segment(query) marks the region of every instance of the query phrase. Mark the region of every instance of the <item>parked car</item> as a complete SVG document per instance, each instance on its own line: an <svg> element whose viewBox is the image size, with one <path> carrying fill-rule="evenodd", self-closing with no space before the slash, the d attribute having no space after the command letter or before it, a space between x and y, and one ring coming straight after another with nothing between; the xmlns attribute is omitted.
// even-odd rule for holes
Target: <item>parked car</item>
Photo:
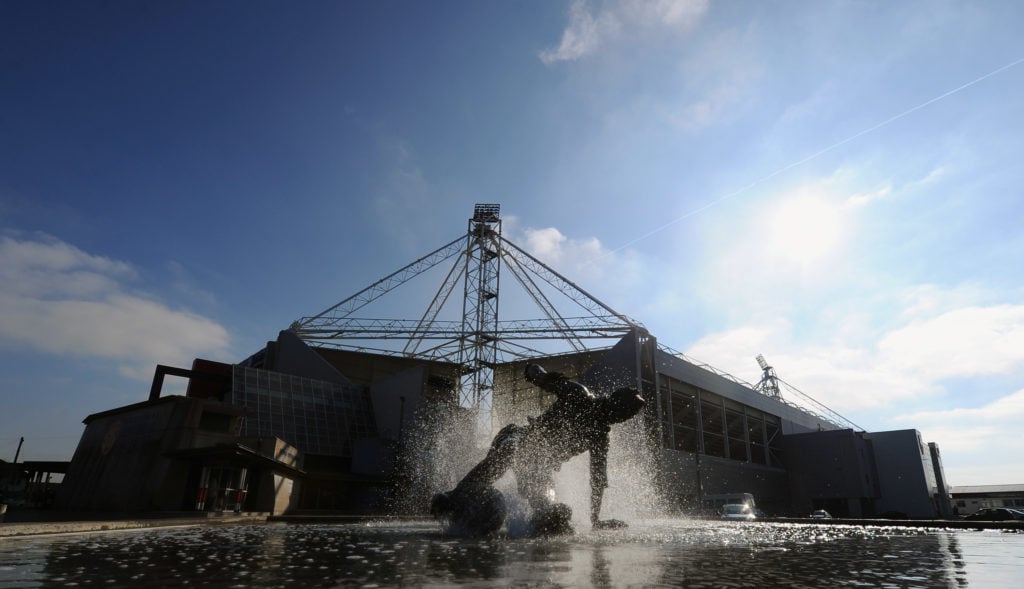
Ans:
<svg viewBox="0 0 1024 589"><path fill-rule="evenodd" d="M979 521L999 521L1024 520L1024 511L1008 508L981 508L975 512L963 517L964 520Z"/></svg>
<svg viewBox="0 0 1024 589"><path fill-rule="evenodd" d="M732 520L745 520L747 521L756 519L756 516L751 508L745 504L724 504L720 513L721 519Z"/></svg>
<svg viewBox="0 0 1024 589"><path fill-rule="evenodd" d="M819 509L812 512L809 517L812 519L832 519L830 513L823 509Z"/></svg>

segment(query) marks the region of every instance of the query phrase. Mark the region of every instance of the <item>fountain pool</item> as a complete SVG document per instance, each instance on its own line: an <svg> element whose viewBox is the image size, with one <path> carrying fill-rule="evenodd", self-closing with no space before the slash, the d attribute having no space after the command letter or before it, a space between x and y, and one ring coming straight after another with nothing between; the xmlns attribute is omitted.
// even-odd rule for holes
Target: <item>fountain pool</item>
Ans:
<svg viewBox="0 0 1024 589"><path fill-rule="evenodd" d="M357 524L271 524L186 527L0 539L0 588L69 586L86 587L133 587L141 585L175 587L618 587L1014 587L1024 578L1024 534L993 530L979 531L746 522L725 522L667 518L634 521L628 529L596 532L584 530L574 536L535 539L500 536L482 539L449 538L435 522L415 521Z"/></svg>

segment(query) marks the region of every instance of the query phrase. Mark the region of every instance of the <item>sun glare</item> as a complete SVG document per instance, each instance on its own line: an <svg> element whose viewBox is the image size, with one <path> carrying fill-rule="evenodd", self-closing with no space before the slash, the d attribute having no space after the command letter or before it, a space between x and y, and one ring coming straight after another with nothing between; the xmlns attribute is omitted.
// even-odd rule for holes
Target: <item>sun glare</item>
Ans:
<svg viewBox="0 0 1024 589"><path fill-rule="evenodd" d="M826 257L835 250L840 240L842 226L840 212L837 207L820 198L811 196L801 196L782 203L771 216L770 234L768 243L770 254L786 262L803 265L809 265Z"/></svg>

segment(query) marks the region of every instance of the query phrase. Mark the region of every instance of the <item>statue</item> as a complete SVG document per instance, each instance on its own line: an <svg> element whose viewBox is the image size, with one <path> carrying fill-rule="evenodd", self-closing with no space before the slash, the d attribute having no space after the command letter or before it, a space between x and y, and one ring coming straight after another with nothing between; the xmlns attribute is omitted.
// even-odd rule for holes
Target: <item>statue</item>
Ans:
<svg viewBox="0 0 1024 589"><path fill-rule="evenodd" d="M529 504L533 512L529 524L532 535L572 533L571 510L566 504L554 502L553 474L564 462L577 455L589 451L590 465L591 507L590 520L595 529L626 528L625 521L599 519L604 490L607 486L607 460L610 426L633 418L646 403L634 388L621 388L606 396L597 396L581 384L557 372L548 373L540 365L532 364L526 367L525 374L527 381L556 395L556 401L537 418L530 417L526 426L511 424L501 429L495 437L485 458L471 470L452 491L434 496L431 506L432 516L448 518L455 532L470 535L484 535L497 531L504 522L506 511L501 495L492 485L511 468L516 478L518 492Z"/></svg>

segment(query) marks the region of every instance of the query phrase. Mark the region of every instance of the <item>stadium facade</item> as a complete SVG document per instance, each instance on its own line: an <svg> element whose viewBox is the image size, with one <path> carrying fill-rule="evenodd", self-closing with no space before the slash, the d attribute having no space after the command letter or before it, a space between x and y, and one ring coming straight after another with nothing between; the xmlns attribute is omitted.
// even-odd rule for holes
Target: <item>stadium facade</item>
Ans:
<svg viewBox="0 0 1024 589"><path fill-rule="evenodd" d="M453 365L405 360L389 356L313 348L286 330L254 356L233 366L198 360L185 376L191 381L185 396L160 396L86 417L86 429L58 495L57 508L104 511L141 511L239 510L279 513L309 510L335 510L348 513L419 512L433 488L417 488L415 466L424 464L414 453L474 444L474 412L459 406ZM607 351L553 356L541 360L549 369L565 371L599 391L624 383L637 383L648 403L643 423L662 495L670 511L698 511L704 498L749 492L766 513L799 516L822 507L836 516L860 517L899 514L914 518L948 517L952 510L936 445L924 443L916 430L866 433L849 429L659 348L649 333L628 334ZM499 366L495 375L494 417L496 426L539 411L550 401L522 378L523 362ZM430 430L440 422L447 431Z"/></svg>
<svg viewBox="0 0 1024 589"><path fill-rule="evenodd" d="M158 366L148 400L91 415L55 502L58 509L109 511L255 511L275 513L328 510L350 513L423 513L429 496L465 473L484 448L475 434L482 413L494 428L538 414L552 400L524 381L523 368L532 361L568 374L599 392L634 385L648 402L638 426L642 459L650 463L662 508L672 512L698 512L715 498L749 492L767 514L802 516L817 508L845 517L897 515L914 518L948 517L953 513L937 445L924 442L917 431L866 432L822 406L800 406L782 396L769 366L760 385L747 384L662 346L640 323L619 314L501 236L498 205L477 205L465 235L316 316L298 321L246 360L230 365L197 358L190 369ZM451 259L455 261L420 322L355 320L352 314L398 286ZM532 321L498 322L498 274L502 262L555 328ZM325 345L326 338L342 339L353 334L372 339L407 338L400 351ZM436 319L458 282L464 283L462 320L446 323ZM570 351L547 351L521 343L526 337L567 339ZM169 376L189 379L185 395L162 395L163 379ZM556 308L554 294L562 294L589 314L571 318ZM586 347L587 338L603 338L603 346ZM543 281L554 289L543 292L537 285Z"/></svg>

